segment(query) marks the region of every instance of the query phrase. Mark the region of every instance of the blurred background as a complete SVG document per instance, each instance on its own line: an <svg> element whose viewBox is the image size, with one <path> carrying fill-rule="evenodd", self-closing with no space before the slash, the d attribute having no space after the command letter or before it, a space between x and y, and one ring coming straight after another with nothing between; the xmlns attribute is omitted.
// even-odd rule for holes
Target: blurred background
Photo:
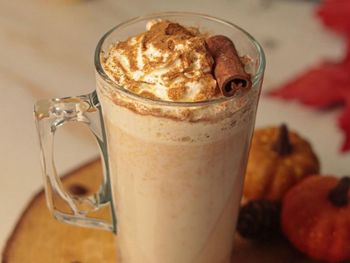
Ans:
<svg viewBox="0 0 350 263"><path fill-rule="evenodd" d="M344 40L338 35L324 28L321 22L314 14L319 1L285 0L181 0L174 1L152 0L30 0L0 0L0 88L2 97L0 138L1 136L0 161L2 171L0 179L1 218L0 231L0 249L3 246L18 217L32 195L42 187L42 181L36 132L32 114L34 102L40 99L69 96L89 93L94 89L95 83L93 57L95 47L100 37L113 26L132 17L160 11L189 11L205 13L226 19L239 25L252 34L264 47L267 59L266 75L257 118L257 126L276 125L284 122L310 140L321 161L323 174L349 175L350 153L340 154L340 148L344 137L337 125L337 116L340 110L320 111L305 107L296 102L287 102L266 96L266 93L326 58L336 60L344 56L345 48ZM57 135L55 154L59 172L63 174L98 155L97 147L92 137L84 127L71 124L59 130Z"/></svg>

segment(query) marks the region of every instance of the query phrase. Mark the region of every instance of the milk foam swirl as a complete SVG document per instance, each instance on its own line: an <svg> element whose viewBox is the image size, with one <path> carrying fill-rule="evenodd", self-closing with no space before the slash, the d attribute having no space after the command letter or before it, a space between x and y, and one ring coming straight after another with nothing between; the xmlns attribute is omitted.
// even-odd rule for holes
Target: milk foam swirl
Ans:
<svg viewBox="0 0 350 263"><path fill-rule="evenodd" d="M197 28L184 27L178 24L167 21L150 21L147 27L147 31L123 41L112 44L107 53L102 55L102 63L105 71L116 83L129 90L144 97L167 101L184 101L188 102L208 100L215 97L220 96L216 81L211 73L213 64L213 59L207 49L205 42L205 36L199 32Z"/></svg>

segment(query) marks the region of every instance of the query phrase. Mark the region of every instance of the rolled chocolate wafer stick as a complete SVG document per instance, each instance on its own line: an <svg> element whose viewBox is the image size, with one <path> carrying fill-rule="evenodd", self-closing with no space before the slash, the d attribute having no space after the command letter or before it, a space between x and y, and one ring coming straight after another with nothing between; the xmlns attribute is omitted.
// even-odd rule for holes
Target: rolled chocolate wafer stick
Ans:
<svg viewBox="0 0 350 263"><path fill-rule="evenodd" d="M206 41L209 51L213 57L215 62L214 69L214 75L217 81L219 87L223 95L227 97L233 96L237 91L245 91L250 89L252 85L251 78L250 74L245 71L244 66L238 55L237 51L232 41L228 37L220 35L209 37Z"/></svg>

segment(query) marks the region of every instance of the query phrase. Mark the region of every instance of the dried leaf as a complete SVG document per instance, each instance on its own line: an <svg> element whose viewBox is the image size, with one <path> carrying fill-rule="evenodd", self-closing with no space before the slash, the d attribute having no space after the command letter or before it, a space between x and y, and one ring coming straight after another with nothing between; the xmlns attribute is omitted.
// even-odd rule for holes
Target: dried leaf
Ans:
<svg viewBox="0 0 350 263"><path fill-rule="evenodd" d="M293 80L288 82L277 89L269 93L269 95L279 97L285 99L295 99L306 105L319 109L324 109L329 108L335 105L341 105L345 107L339 118L339 126L343 131L345 135L344 143L341 150L344 152L350 150L350 18L350 0L324 0L317 11L317 15L322 19L325 25L331 29L344 35L347 41L347 50L343 60L340 62L325 62L310 69Z"/></svg>

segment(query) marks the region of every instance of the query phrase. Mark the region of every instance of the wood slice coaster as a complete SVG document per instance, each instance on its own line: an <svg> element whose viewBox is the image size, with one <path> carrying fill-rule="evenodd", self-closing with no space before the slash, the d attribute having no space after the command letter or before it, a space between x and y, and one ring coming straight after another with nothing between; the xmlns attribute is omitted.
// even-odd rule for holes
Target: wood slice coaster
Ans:
<svg viewBox="0 0 350 263"><path fill-rule="evenodd" d="M109 263L116 263L116 252L117 241L111 233L105 231L78 227L61 223L52 218L46 206L45 196L43 191L39 191L30 202L15 227L3 251L3 263L22 263L26 262L45 263L96 263L100 262ZM314 262L307 259L285 242L279 242L269 245L255 244L237 237L235 246L234 257L234 262L255 263L309 263ZM95 160L64 176L63 183L72 193L79 194L89 194L96 191L100 183L102 170L100 160ZM109 215L106 209L105 215Z"/></svg>

